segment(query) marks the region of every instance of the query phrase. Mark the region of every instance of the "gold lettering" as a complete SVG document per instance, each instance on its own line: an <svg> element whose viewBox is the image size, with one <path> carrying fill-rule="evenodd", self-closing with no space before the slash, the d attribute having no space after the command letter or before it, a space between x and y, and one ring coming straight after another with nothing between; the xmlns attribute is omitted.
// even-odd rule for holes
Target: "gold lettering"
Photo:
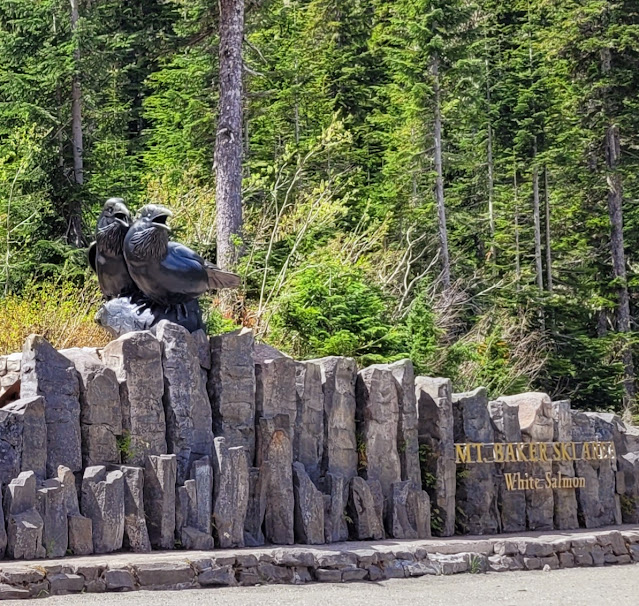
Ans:
<svg viewBox="0 0 639 606"><path fill-rule="evenodd" d="M472 463L471 456L470 445L466 444L455 444L456 454L456 464L465 463Z"/></svg>
<svg viewBox="0 0 639 606"><path fill-rule="evenodd" d="M484 462L482 456L482 444L475 444L476 454L476 462L478 463L482 463Z"/></svg>
<svg viewBox="0 0 639 606"><path fill-rule="evenodd" d="M506 455L505 462L515 462L517 459L514 448L514 444L509 442L506 446Z"/></svg>
<svg viewBox="0 0 639 606"><path fill-rule="evenodd" d="M561 443L561 460L564 461L568 461L572 460L572 458L568 450L568 444L564 443Z"/></svg>
<svg viewBox="0 0 639 606"><path fill-rule="evenodd" d="M548 448L547 450L548 445L545 443L540 443L539 446L539 457L541 461L548 462Z"/></svg>
<svg viewBox="0 0 639 606"><path fill-rule="evenodd" d="M505 473L504 476L508 492L514 490L515 475L519 476L519 473L515 474L511 473Z"/></svg>
<svg viewBox="0 0 639 606"><path fill-rule="evenodd" d="M589 444L588 442L584 442L582 446L582 459L585 460L592 460L592 458Z"/></svg>
<svg viewBox="0 0 639 606"><path fill-rule="evenodd" d="M516 444L517 454L517 461L524 462L528 462L528 459L525 454L524 449L525 444L523 443L518 443Z"/></svg>
<svg viewBox="0 0 639 606"><path fill-rule="evenodd" d="M562 455L561 448L559 443L553 443L553 461L558 461L562 460Z"/></svg>
<svg viewBox="0 0 639 606"><path fill-rule="evenodd" d="M537 462L539 461L537 447L537 443L533 442L532 441L529 445L529 460L532 462Z"/></svg>
<svg viewBox="0 0 639 606"><path fill-rule="evenodd" d="M495 443L493 447L493 454L494 462L497 463L502 463L504 460L504 451L503 444L499 443Z"/></svg>

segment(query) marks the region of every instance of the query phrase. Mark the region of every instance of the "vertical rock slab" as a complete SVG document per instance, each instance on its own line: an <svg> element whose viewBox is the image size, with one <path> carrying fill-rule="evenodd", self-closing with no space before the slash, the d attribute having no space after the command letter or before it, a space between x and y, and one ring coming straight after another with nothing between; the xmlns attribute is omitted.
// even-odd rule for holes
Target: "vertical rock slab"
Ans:
<svg viewBox="0 0 639 606"><path fill-rule="evenodd" d="M272 359L264 359L254 356L255 362L256 392L255 391L256 413L257 417L272 417L278 414L285 414L289 416L291 428L290 434L292 444L294 440L297 411L296 390L296 362L289 357L280 357Z"/></svg>
<svg viewBox="0 0 639 606"><path fill-rule="evenodd" d="M93 545L95 553L108 553L122 549L125 524L125 508L124 477L122 472L118 470L107 472L106 466L93 466L85 470L82 482L81 512L92 521Z"/></svg>
<svg viewBox="0 0 639 606"><path fill-rule="evenodd" d="M517 462L504 462L495 464L497 477L498 503L500 513L502 532L521 532L526 530L526 499L525 492L520 490L509 490L505 480L508 476L513 477L516 473L523 477L526 472L525 464ZM495 443L518 443L522 442L518 408L517 404L510 404L501 400L489 402L488 410L494 427Z"/></svg>
<svg viewBox="0 0 639 606"><path fill-rule="evenodd" d="M292 475L292 446L290 438L290 421L288 415L278 414L271 418L260 418L258 429L257 454L256 460L263 474L263 480L266 484L265 496L264 534L266 541L276 544L294 544L294 497Z"/></svg>
<svg viewBox="0 0 639 606"><path fill-rule="evenodd" d="M297 410L293 446L293 459L303 464L306 471L315 485L319 487L320 483L322 458L324 449L324 397L322 389L322 381L321 368L318 364L311 362L296 362L296 372L295 377Z"/></svg>
<svg viewBox="0 0 639 606"><path fill-rule="evenodd" d="M616 489L617 465L615 459L597 459L593 451L590 463L597 472L599 500L602 511L597 523L601 526L621 524L621 518L620 499ZM594 434L594 441L610 442L615 440L616 427L607 414L589 412L584 414L589 418L591 427Z"/></svg>
<svg viewBox="0 0 639 606"><path fill-rule="evenodd" d="M215 437L225 437L231 446L243 446L246 451L249 465L253 464L255 454L255 367L253 359L254 339L252 331L242 329L237 331L216 336L210 337L211 365L207 387L213 413L213 428Z"/></svg>
<svg viewBox="0 0 639 606"><path fill-rule="evenodd" d="M44 479L46 475L47 449L47 432L44 408L44 398L37 396L23 398L4 406L0 410L0 485L5 485L18 475L22 471L33 471L39 479Z"/></svg>
<svg viewBox="0 0 639 606"><path fill-rule="evenodd" d="M232 547L245 547L244 531L249 501L249 470L243 447L239 446L228 448L225 438L215 438L214 445L214 493L213 516L218 545L223 548Z"/></svg>
<svg viewBox="0 0 639 606"><path fill-rule="evenodd" d="M401 467L397 445L398 441L399 407L395 377L387 366L375 365L362 370L358 373L356 387L357 415L357 429L365 451L365 461L363 473L367 479L380 481L385 501L389 502L392 495L392 484L401 481Z"/></svg>
<svg viewBox="0 0 639 606"><path fill-rule="evenodd" d="M20 385L20 374L22 353L18 352L7 355L0 356L0 397L4 396L7 397L19 393Z"/></svg>
<svg viewBox="0 0 639 606"><path fill-rule="evenodd" d="M348 502L348 490L349 484L342 475L327 473L325 479L324 509L325 543L340 542L348 539L348 529L345 516L346 507Z"/></svg>
<svg viewBox="0 0 639 606"><path fill-rule="evenodd" d="M388 366L396 382L398 393L399 414L398 437L398 449L401 466L401 480L412 480L415 485L421 487L422 483L419 456L418 427L418 419L415 389L415 378L414 369L411 361L405 358Z"/></svg>
<svg viewBox="0 0 639 606"><path fill-rule="evenodd" d="M255 547L263 545L265 541L262 529L264 519L266 503L266 483L263 478L260 468L254 467L250 467L248 471L248 499L247 510L244 528L244 542L246 547Z"/></svg>
<svg viewBox="0 0 639 606"><path fill-rule="evenodd" d="M50 479L45 481L42 487L37 490L37 509L43 521L43 527L42 544L46 553L46 557L53 558L59 558L65 556L67 551L69 531L64 489L59 479Z"/></svg>
<svg viewBox="0 0 639 606"><path fill-rule="evenodd" d="M116 464L120 462L120 455L117 443L117 437L122 435L122 414L119 385L114 371L103 364L93 348L76 348L59 352L73 363L79 378L81 415L80 419L83 467L88 467L97 465Z"/></svg>
<svg viewBox="0 0 639 606"><path fill-rule="evenodd" d="M353 359L333 356L310 361L319 365L321 369L322 382L324 397L324 452L322 462L322 473L340 474L347 482L353 477L357 475L358 459L355 420L356 407L355 388L357 373L357 365Z"/></svg>
<svg viewBox="0 0 639 606"><path fill-rule="evenodd" d="M321 544L325 543L324 530L324 495L317 489L304 468L303 464L296 461L293 465L293 482L295 503L294 516L294 526L295 542L305 544Z"/></svg>
<svg viewBox="0 0 639 606"><path fill-rule="evenodd" d="M387 523L388 530L392 537L399 539L408 539L427 538L431 536L430 523L430 500L427 493L416 487L412 481L401 481L393 484Z"/></svg>
<svg viewBox="0 0 639 606"><path fill-rule="evenodd" d="M124 485L124 538L123 543L125 547L134 552L151 552L151 546L145 518L144 499L144 472L143 468L123 465L118 468L123 473Z"/></svg>
<svg viewBox="0 0 639 606"><path fill-rule="evenodd" d="M369 485L363 478L357 477L351 479L350 483L348 504L347 508L351 538L358 540L379 540L384 538L384 533L383 520L376 507L375 500Z"/></svg>
<svg viewBox="0 0 639 606"><path fill-rule="evenodd" d="M617 461L619 468L619 472L624 474L623 491L620 496L620 506L623 524L635 524L639 523L639 452L631 452L617 457Z"/></svg>
<svg viewBox="0 0 639 606"><path fill-rule="evenodd" d="M176 484L177 464L176 455L151 455L147 457L144 469L144 503L149 537L152 547L159 549L173 549L176 520Z"/></svg>
<svg viewBox="0 0 639 606"><path fill-rule="evenodd" d="M501 401L517 406L523 442L552 442L554 433L554 423L551 399L548 395L540 392L530 392L521 394L499 397ZM525 491L527 507L527 526L529 530L552 530L554 525L554 497L552 488L542 488ZM535 478L541 480L542 486L546 484L545 478L548 473L552 473L552 462L541 460L540 456L537 461L530 461L526 463L526 472L529 478Z"/></svg>
<svg viewBox="0 0 639 606"><path fill-rule="evenodd" d="M4 558L7 546L7 535L5 525L5 517L2 502L3 498L0 498L0 560Z"/></svg>
<svg viewBox="0 0 639 606"><path fill-rule="evenodd" d="M210 457L204 457L194 462L191 471L191 479L186 481L183 486L178 487L178 497L176 505L176 528L181 539L182 546L187 549L201 549L208 550L214 548L214 540L211 532L212 528L211 521L213 513L213 470ZM245 456L241 447L237 447L241 457L245 461Z"/></svg>
<svg viewBox="0 0 639 606"><path fill-rule="evenodd" d="M205 457L212 457L213 446L212 413L206 389L206 384L202 382L202 378L197 346L188 329L163 319L156 327L156 337L160 342L162 350L162 364L164 379L164 394L163 399L166 421L167 451L177 456L177 482L182 485L189 477L193 461Z"/></svg>
<svg viewBox="0 0 639 606"><path fill-rule="evenodd" d="M21 372L21 398L43 396L45 405L45 420L47 428L47 457L46 470L48 478L54 476L60 463L75 471L82 470L79 389L79 382L75 368L71 362L57 351L40 335L31 335L26 339L23 349Z"/></svg>
<svg viewBox="0 0 639 606"><path fill-rule="evenodd" d="M579 527L575 489L569 488L558 488L553 490L554 512L554 528L561 530L574 529ZM552 414L554 423L553 442L570 442L572 438L572 420L570 404L569 400L552 402ZM553 461L552 466L553 476L560 477L575 478L574 463L565 461Z"/></svg>
<svg viewBox="0 0 639 606"><path fill-rule="evenodd" d="M123 462L135 466L144 466L146 455L161 455L167 453L165 415L163 403L164 385L160 344L148 330L126 334L108 344L102 352L102 358L105 364L114 371L120 386L120 396L123 420L123 431L128 438L126 450L123 454Z"/></svg>
<svg viewBox="0 0 639 606"><path fill-rule="evenodd" d="M37 503L36 496L36 477L34 471L23 471L6 486L4 498L4 510L7 526L6 530L7 540L6 555L13 559L32 559L45 557L46 553L42 543L43 528L44 524L42 518L36 508Z"/></svg>
<svg viewBox="0 0 639 606"><path fill-rule="evenodd" d="M415 377L415 389L418 411L418 433L422 462L422 484L429 494L431 502L431 515L433 519L433 528L438 536L452 536L455 531L455 515L456 475L452 399L452 384L448 378Z"/></svg>
<svg viewBox="0 0 639 606"><path fill-rule="evenodd" d="M494 534L500 532L501 524L497 504L497 484L495 464L486 462L459 466L464 472L458 476L456 492L457 504L457 524L464 532L472 534ZM493 444L494 434L488 410L488 401L486 389L481 387L471 392L453 394L454 436L455 443Z"/></svg>
<svg viewBox="0 0 639 606"><path fill-rule="evenodd" d="M68 540L68 549L75 555L88 555L93 553L92 520L80 514L78 498L74 473L68 468L62 465L58 467L57 478L60 484L62 491L65 510L67 514L68 530L69 535Z"/></svg>

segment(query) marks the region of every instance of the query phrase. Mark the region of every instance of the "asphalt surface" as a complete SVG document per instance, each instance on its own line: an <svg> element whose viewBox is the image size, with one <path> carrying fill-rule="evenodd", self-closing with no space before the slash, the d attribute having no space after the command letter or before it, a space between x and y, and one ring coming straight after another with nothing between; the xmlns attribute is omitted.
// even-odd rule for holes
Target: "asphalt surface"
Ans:
<svg viewBox="0 0 639 606"><path fill-rule="evenodd" d="M603 568L584 568L567 570L478 574L464 574L453 576L428 576L412 579L394 579L377 583L368 582L339 584L309 584L301 586L273 585L239 588L217 588L192 590L70 595L50 597L39 603L45 606L90 606L94 605L125 606L198 606L202 605L239 606L426 606L450 605L489 606L559 605L582 606L639 606L639 567L634 565Z"/></svg>

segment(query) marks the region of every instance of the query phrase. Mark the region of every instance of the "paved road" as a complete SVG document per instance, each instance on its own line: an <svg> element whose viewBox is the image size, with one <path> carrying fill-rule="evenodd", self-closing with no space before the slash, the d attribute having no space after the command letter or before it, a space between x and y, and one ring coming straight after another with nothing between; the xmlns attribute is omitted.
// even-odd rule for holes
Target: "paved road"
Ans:
<svg viewBox="0 0 639 606"><path fill-rule="evenodd" d="M637 606L639 602L639 566L630 565L595 569L589 568L544 572L496 573L481 575L468 574L400 580L396 579L378 583L312 584L301 586L274 585L242 588L226 588L154 592L142 591L120 594L101 594L51 597L37 603L49 606L245 606L435 606L443 605L476 606L566 606Z"/></svg>

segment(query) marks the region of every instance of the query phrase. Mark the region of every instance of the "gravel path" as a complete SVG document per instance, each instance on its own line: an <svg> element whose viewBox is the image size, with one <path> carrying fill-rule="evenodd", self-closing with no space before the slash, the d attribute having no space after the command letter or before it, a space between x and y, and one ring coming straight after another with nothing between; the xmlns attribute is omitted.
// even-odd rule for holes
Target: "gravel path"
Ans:
<svg viewBox="0 0 639 606"><path fill-rule="evenodd" d="M252 606L418 606L458 605L479 606L569 605L574 606L636 606L639 602L639 568L635 565L593 569L585 568L544 572L529 572L493 573L484 575L430 576L413 579L394 579L378 583L312 584L301 586L274 585L242 588L228 588L154 592L140 591L123 594L88 594L50 597L39 603L45 606L90 606L94 605L125 606Z"/></svg>

